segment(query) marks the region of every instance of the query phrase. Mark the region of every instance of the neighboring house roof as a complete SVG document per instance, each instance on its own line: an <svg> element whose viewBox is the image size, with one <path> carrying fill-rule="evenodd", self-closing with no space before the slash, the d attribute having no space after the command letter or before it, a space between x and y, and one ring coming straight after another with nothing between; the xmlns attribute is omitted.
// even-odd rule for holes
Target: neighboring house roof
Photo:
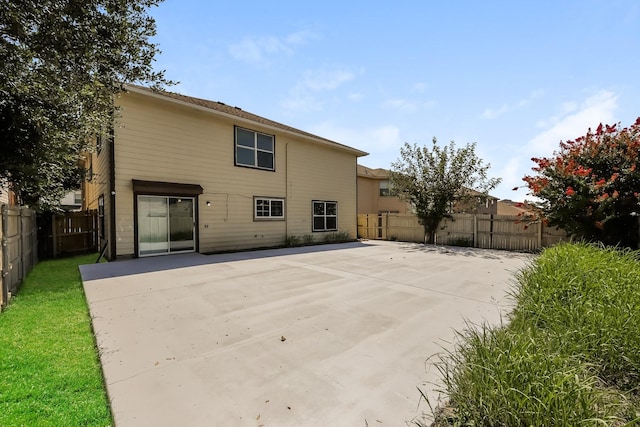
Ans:
<svg viewBox="0 0 640 427"><path fill-rule="evenodd" d="M390 171L386 169L380 168L374 169L358 164L357 167L357 176L368 177L374 179L379 179L383 180L385 179L389 179ZM496 200L499 198L490 195L486 195L486 196L482 193L471 189L467 190L473 195L481 196Z"/></svg>
<svg viewBox="0 0 640 427"><path fill-rule="evenodd" d="M388 170L382 168L372 169L362 165L358 164L357 167L357 175L359 176L372 178L377 179L388 179L390 174Z"/></svg>
<svg viewBox="0 0 640 427"><path fill-rule="evenodd" d="M518 215L530 212L530 209L527 209L526 205L521 203L514 202L510 200L499 200L497 207L497 215Z"/></svg>
<svg viewBox="0 0 640 427"><path fill-rule="evenodd" d="M341 150L350 152L358 156L366 156L368 153L328 139L303 131L281 123L273 121L246 111L238 107L226 105L225 103L187 96L180 94L162 90L162 91L135 85L125 85L125 89L130 92L151 96L202 110L204 110L228 117L230 116L241 121L257 123L270 128L285 132L289 134L301 136L315 141Z"/></svg>
<svg viewBox="0 0 640 427"><path fill-rule="evenodd" d="M498 197L493 196L489 194L485 194L472 189L465 189L472 195L476 195L474 196L482 197L486 198L490 200L498 200Z"/></svg>

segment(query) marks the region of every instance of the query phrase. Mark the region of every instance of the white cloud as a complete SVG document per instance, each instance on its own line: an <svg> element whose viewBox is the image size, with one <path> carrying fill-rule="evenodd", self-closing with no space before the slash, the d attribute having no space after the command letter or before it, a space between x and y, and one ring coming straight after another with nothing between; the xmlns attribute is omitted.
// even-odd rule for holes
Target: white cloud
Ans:
<svg viewBox="0 0 640 427"><path fill-rule="evenodd" d="M434 108L437 104L437 102L432 100L430 101L422 102L404 99L397 98L395 99L388 99L382 103L382 107L385 108L394 109L407 112L408 111L414 111L418 109L423 108L429 109Z"/></svg>
<svg viewBox="0 0 640 427"><path fill-rule="evenodd" d="M369 132L368 131L372 145L383 150L397 147L401 144L399 128L393 125L387 125L371 129Z"/></svg>
<svg viewBox="0 0 640 427"><path fill-rule="evenodd" d="M335 89L344 83L354 79L355 77L355 73L347 69L336 68L332 69L321 69L306 72L303 78L299 83L301 87L312 91L333 90Z"/></svg>
<svg viewBox="0 0 640 427"><path fill-rule="evenodd" d="M375 127L357 128L349 128L340 126L331 121L327 121L312 127L311 132L329 139L354 147L358 148L376 155L381 158L376 160L387 165L387 166L374 165L371 167L388 167L389 162L395 160L402 142L400 135L400 129L396 126L392 124L388 124ZM363 162L368 165L367 161L373 158L369 155Z"/></svg>
<svg viewBox="0 0 640 427"><path fill-rule="evenodd" d="M365 96L361 93L349 93L347 96L348 100L356 102L362 100L364 97Z"/></svg>
<svg viewBox="0 0 640 427"><path fill-rule="evenodd" d="M502 163L503 165L501 169L495 169L492 167L491 176L501 177L502 181L498 188L491 193L498 197L519 201L523 201L526 197L528 191L526 188L519 188L523 187L524 183L522 179L524 175L522 171L524 159L519 156L515 156ZM519 190L513 190L516 186Z"/></svg>
<svg viewBox="0 0 640 427"><path fill-rule="evenodd" d="M504 114L520 108L522 108L532 103L535 99L539 97L542 93L541 91L532 91L527 97L523 98L516 102L511 104L504 103L501 107L495 108L486 108L483 112L481 116L484 118L489 120L494 119Z"/></svg>
<svg viewBox="0 0 640 427"><path fill-rule="evenodd" d="M417 109L418 105L416 102L404 99L390 99L383 102L382 105L384 108L388 108L406 111L412 111Z"/></svg>
<svg viewBox="0 0 640 427"><path fill-rule="evenodd" d="M597 127L599 123L612 123L614 119L614 113L617 108L618 95L609 91L602 90L580 102L565 102L561 107L563 112L559 115L542 121L541 123L552 123L551 127L532 138L529 143L529 147L538 155L549 156L559 148L559 141L573 139L586 133L588 129Z"/></svg>
<svg viewBox="0 0 640 427"><path fill-rule="evenodd" d="M321 111L323 103L314 97L314 96L302 94L297 94L289 97L281 102L280 105L285 109L289 111L304 112Z"/></svg>
<svg viewBox="0 0 640 427"><path fill-rule="evenodd" d="M504 103L504 105L497 109L488 108L482 113L482 117L486 119L493 119L509 111L510 109L508 105Z"/></svg>
<svg viewBox="0 0 640 427"><path fill-rule="evenodd" d="M289 96L280 103L283 108L292 112L301 112L318 111L322 109L322 102L317 99L316 95L321 92L331 91L335 90L344 84L352 80L356 77L356 72L346 68L338 67L313 70L305 72L303 76L293 87L289 92ZM359 94L351 94L348 99L354 100L358 99Z"/></svg>
<svg viewBox="0 0 640 427"><path fill-rule="evenodd" d="M544 128L550 127L557 123L567 115L579 109L579 103L572 101L568 101L560 104L560 110L558 114L538 121L536 124L537 127Z"/></svg>
<svg viewBox="0 0 640 427"><path fill-rule="evenodd" d="M287 35L284 39L287 44L292 45L304 45L310 40L315 40L321 37L317 34L306 30Z"/></svg>
<svg viewBox="0 0 640 427"><path fill-rule="evenodd" d="M589 127L594 128L600 123L614 123L614 113L617 108L617 94L604 90L595 93L582 100L565 102L558 106L559 113L553 115L540 121L538 125L544 125L546 129L531 138L528 143L522 146L517 150L510 149L503 152L494 153L494 158L490 159L496 176L502 177L503 182L492 194L502 198L507 198L515 200L533 199L528 194L528 189L522 188L517 191L511 191L515 187L521 187L525 184L521 179L526 175L532 174L531 168L536 165L529 159L533 157L551 157L554 151L558 150L560 141L574 139L586 133ZM510 157L508 153L514 153ZM501 157L504 153L505 157Z"/></svg>
<svg viewBox="0 0 640 427"><path fill-rule="evenodd" d="M428 84L421 82L417 82L419 83L415 83L413 87L413 91L417 93L424 93L428 88L429 87Z"/></svg>
<svg viewBox="0 0 640 427"><path fill-rule="evenodd" d="M229 45L228 51L232 57L239 60L257 65L264 65L268 64L270 58L280 55L288 56L294 54L294 47L303 45L312 39L318 38L316 34L306 31L293 33L283 37L271 36L259 36L261 37L248 36L239 42Z"/></svg>

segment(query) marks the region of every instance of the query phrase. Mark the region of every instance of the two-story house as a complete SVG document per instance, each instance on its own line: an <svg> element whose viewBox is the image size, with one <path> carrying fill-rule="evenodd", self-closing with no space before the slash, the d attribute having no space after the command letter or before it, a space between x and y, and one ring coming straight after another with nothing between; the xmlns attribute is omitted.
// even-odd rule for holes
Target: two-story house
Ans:
<svg viewBox="0 0 640 427"><path fill-rule="evenodd" d="M95 152L87 154L88 181L84 187L85 208L98 209L101 240L106 246L108 259L188 252L217 252L282 245L289 235L312 235L320 241L326 233L342 231L355 239L357 232L357 158L368 153L256 115L223 103L135 86L127 86L127 92L115 97L117 112L111 133L98 138Z"/></svg>

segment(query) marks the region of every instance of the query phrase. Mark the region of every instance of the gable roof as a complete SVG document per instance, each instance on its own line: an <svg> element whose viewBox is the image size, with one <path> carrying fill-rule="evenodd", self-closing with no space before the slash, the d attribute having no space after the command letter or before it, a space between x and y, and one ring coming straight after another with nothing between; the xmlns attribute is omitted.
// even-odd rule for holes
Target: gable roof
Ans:
<svg viewBox="0 0 640 427"><path fill-rule="evenodd" d="M124 87L126 91L156 98L190 107L235 119L247 123L255 123L276 130L296 136L303 137L328 146L352 153L359 157L368 155L368 153L354 148L295 128L263 117L246 111L238 107L228 105L221 102L208 100L184 95L163 90L158 90L136 85L127 84Z"/></svg>

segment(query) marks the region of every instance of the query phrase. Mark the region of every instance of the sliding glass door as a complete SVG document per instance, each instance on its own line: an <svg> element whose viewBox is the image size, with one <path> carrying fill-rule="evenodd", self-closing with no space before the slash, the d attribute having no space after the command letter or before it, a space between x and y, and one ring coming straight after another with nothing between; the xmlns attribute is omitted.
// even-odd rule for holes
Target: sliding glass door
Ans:
<svg viewBox="0 0 640 427"><path fill-rule="evenodd" d="M144 196L140 195L137 198L137 206L138 216L137 220L138 238L138 256L145 256L156 255L179 252L189 252L195 250L195 231L194 198L187 197Z"/></svg>

